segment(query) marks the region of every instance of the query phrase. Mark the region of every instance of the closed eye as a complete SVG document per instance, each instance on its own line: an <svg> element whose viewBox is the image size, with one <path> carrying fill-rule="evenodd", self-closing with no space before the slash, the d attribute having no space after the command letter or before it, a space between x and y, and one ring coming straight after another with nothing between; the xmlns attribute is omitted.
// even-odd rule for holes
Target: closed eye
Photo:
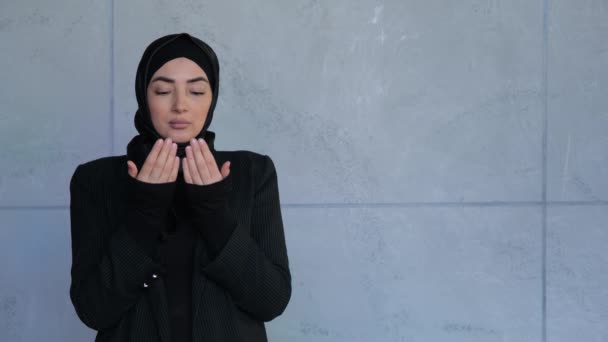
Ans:
<svg viewBox="0 0 608 342"><path fill-rule="evenodd" d="M156 91L155 94L160 95L166 95L170 93L169 91L162 92L160 91ZM197 95L203 95L206 93L204 92L192 92L192 94Z"/></svg>

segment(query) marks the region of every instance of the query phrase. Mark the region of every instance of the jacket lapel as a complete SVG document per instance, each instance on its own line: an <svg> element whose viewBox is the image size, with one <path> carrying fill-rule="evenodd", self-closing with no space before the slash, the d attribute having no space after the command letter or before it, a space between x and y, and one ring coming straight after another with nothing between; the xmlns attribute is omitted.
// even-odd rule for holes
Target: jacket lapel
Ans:
<svg viewBox="0 0 608 342"><path fill-rule="evenodd" d="M195 246L193 269L192 292L192 298L193 302L192 307L192 316L194 324L199 321L198 318L199 310L206 281L202 274L201 269L206 259L206 254L203 249L203 242L201 239L197 239L197 242Z"/></svg>
<svg viewBox="0 0 608 342"><path fill-rule="evenodd" d="M150 291L148 296L150 305L157 323L157 327L161 342L170 342L169 320L168 313L168 307L165 289L164 280L161 278L156 280L149 289Z"/></svg>

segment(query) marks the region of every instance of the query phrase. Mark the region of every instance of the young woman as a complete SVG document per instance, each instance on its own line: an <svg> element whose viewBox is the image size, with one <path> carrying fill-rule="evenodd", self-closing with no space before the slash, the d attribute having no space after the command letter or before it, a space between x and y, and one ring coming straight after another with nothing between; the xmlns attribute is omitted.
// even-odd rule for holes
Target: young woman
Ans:
<svg viewBox="0 0 608 342"><path fill-rule="evenodd" d="M138 66L135 87L139 108L135 115L135 126L139 134L127 145L127 155L101 158L79 165L72 176L70 185L72 254L70 297L79 317L87 326L98 331L96 341L156 341L171 342L194 341L267 341L264 322L272 320L284 311L291 297L291 279L284 235L275 167L269 156L247 151L215 151L214 133L208 130L218 98L219 82L219 64L215 53L206 43L186 33L162 36L147 47Z"/></svg>

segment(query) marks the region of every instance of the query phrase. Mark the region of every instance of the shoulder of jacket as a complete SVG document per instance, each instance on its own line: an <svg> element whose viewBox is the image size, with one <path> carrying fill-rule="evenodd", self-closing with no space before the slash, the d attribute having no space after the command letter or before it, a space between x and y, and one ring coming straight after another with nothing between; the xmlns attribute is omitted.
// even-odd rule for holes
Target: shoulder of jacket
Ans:
<svg viewBox="0 0 608 342"><path fill-rule="evenodd" d="M218 155L229 158L239 159L242 160L246 160L259 161L264 159L266 155L256 152L248 150L235 150L231 151L216 151Z"/></svg>
<svg viewBox="0 0 608 342"><path fill-rule="evenodd" d="M105 176L111 174L115 174L118 169L122 167L126 170L126 155L119 156L111 156L103 157L82 163L77 166L72 177L72 178L79 177L85 177L89 179L97 179Z"/></svg>
<svg viewBox="0 0 608 342"><path fill-rule="evenodd" d="M276 171L274 163L272 159L269 155L248 150L237 150L235 151L216 151L222 160L229 160L233 162L236 167L237 163L241 168L248 169L253 175L254 179L263 182L265 178L270 177L274 175L276 178Z"/></svg>
<svg viewBox="0 0 608 342"><path fill-rule="evenodd" d="M248 150L237 150L233 151L216 151L217 153L222 159L227 160L236 161L243 165L249 164L250 167L254 168L264 168L269 161L272 163L270 156L260 153Z"/></svg>

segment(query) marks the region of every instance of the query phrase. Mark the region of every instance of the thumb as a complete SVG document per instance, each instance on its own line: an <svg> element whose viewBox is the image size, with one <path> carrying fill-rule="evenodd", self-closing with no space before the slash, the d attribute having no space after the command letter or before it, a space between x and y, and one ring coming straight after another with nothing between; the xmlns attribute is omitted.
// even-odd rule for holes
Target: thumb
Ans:
<svg viewBox="0 0 608 342"><path fill-rule="evenodd" d="M222 177L224 178L228 176L230 172L230 161L227 161L222 165L221 172Z"/></svg>
<svg viewBox="0 0 608 342"><path fill-rule="evenodd" d="M131 177L136 178L138 173L137 167L132 161L128 160L127 162L128 168L128 173Z"/></svg>

